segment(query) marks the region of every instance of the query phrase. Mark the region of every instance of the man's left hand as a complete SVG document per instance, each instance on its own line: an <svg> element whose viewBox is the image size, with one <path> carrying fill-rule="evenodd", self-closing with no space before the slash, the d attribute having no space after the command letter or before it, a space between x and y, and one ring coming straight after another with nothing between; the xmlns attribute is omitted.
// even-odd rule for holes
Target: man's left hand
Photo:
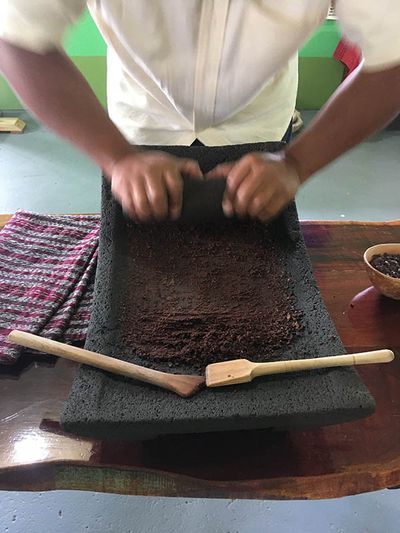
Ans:
<svg viewBox="0 0 400 533"><path fill-rule="evenodd" d="M224 214L229 217L236 216L241 218L248 217L264 222L276 216L293 200L300 185L300 178L294 167L286 160L284 154L249 153L238 161L233 163L226 163L219 165L207 174L207 178L226 178L227 182L223 203Z"/></svg>

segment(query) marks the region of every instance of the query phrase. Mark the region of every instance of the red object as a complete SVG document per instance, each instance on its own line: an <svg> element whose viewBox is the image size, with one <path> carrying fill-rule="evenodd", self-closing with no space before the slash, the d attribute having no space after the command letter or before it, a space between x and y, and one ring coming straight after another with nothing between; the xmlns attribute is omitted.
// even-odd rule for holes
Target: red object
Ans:
<svg viewBox="0 0 400 533"><path fill-rule="evenodd" d="M3 229L0 234L0 363L13 363L18 359L21 349L7 341L7 335L13 329L19 329L56 340L62 339L68 342L81 341L85 339L92 306L93 288L97 260L99 225L99 216L56 216L42 215L25 212L18 212Z"/></svg>
<svg viewBox="0 0 400 533"><path fill-rule="evenodd" d="M362 59L361 51L358 46L351 43L344 39L341 39L337 46L333 56L337 60L339 61L347 68L345 76L346 77L358 67Z"/></svg>

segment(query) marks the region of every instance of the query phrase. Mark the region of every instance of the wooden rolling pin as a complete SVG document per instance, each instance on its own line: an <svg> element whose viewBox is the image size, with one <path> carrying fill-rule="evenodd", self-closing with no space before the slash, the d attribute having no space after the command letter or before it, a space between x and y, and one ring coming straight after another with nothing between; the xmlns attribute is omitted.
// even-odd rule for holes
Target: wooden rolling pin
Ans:
<svg viewBox="0 0 400 533"><path fill-rule="evenodd" d="M183 397L189 397L196 393L203 385L205 381L204 376L171 374L150 369L108 356L100 354L28 333L16 330L9 334L8 339L14 343L22 346L68 359L102 369L109 372L129 377L172 391Z"/></svg>
<svg viewBox="0 0 400 533"><path fill-rule="evenodd" d="M243 359L211 364L206 367L206 383L207 387L214 387L244 383L250 382L256 377L275 374L341 366L347 366L365 364L391 362L394 358L394 353L389 350L385 349L381 350L352 354L306 359L291 360L261 363L256 363Z"/></svg>

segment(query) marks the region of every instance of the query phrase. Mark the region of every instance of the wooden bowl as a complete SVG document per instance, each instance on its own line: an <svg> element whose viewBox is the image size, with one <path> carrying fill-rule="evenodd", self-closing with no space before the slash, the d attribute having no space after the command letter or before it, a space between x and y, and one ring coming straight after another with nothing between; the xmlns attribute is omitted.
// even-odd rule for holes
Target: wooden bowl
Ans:
<svg viewBox="0 0 400 533"><path fill-rule="evenodd" d="M386 244L378 244L367 249L364 254L364 260L366 267L367 273L371 282L379 292L388 297L396 300L400 300L400 278L394 278L388 275L382 273L373 267L370 262L375 255L380 255L385 253L390 254L400 254L400 243L390 243Z"/></svg>

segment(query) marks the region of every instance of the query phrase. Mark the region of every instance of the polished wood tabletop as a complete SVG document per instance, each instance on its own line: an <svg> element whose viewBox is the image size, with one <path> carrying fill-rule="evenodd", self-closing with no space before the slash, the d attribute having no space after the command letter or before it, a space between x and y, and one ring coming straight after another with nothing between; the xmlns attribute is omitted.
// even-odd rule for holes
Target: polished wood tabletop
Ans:
<svg viewBox="0 0 400 533"><path fill-rule="evenodd" d="M375 398L377 405L376 413L372 417L355 422L303 431L272 432L264 430L193 435L178 435L140 442L97 441L63 433L58 424L60 408L68 394L77 368L76 363L38 355L34 357L23 356L17 365L0 368L0 489L29 490L74 489L145 495L268 499L331 498L400 485L400 303L381 296L370 285L363 265L362 256L365 249L373 244L387 242L400 242L400 221L387 223L303 222L302 227L319 287L340 335L349 352L383 348L393 349L398 356L393 363L358 367L360 374ZM2 216L0 226L9 218Z"/></svg>

